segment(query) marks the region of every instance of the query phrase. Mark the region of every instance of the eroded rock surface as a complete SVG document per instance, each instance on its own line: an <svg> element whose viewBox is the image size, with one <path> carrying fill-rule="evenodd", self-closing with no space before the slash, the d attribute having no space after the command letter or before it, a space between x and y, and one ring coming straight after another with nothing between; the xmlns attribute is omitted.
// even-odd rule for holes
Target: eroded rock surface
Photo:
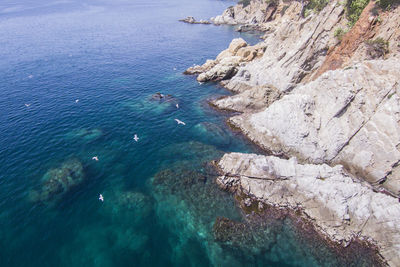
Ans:
<svg viewBox="0 0 400 267"><path fill-rule="evenodd" d="M354 172L372 183L376 183L380 181L382 186L394 194L398 194L400 189L398 183L400 177L392 177L384 182L400 160L400 153L397 147L400 142L400 128L399 100L400 86L398 82L400 75L400 62L396 59L369 61L362 64L358 64L348 69L332 71L326 73L316 80L298 87L291 93L283 97L261 112L236 116L230 119L230 123L241 129L255 142L276 155L294 155L305 162L320 163L342 163Z"/></svg>
<svg viewBox="0 0 400 267"><path fill-rule="evenodd" d="M261 44L253 46L249 46L242 38L237 38L232 41L228 48L220 53L215 60L209 60L201 66L195 66L191 67L184 72L186 74L200 74L197 78L198 82L214 81L218 81L231 78L233 76L237 73L238 68L241 63L250 61L257 57L259 57L263 54L264 46Z"/></svg>
<svg viewBox="0 0 400 267"><path fill-rule="evenodd" d="M272 205L304 208L305 214L315 219L322 232L332 240L348 243L353 237L361 237L379 245L380 252L391 266L400 265L398 254L400 243L394 218L398 212L398 199L400 195L400 101L400 63L399 59L400 36L399 25L400 7L396 6L386 11L375 9L373 1L368 5L352 29L346 29L348 23L343 4L334 0L319 12L305 17L301 16L303 8L300 2L278 2L273 5L260 1L251 1L248 6L239 5L227 9L222 15L211 20L217 24L239 25L244 29L260 29L265 32L264 41L255 46L261 48L257 54L245 56L239 52L251 47L236 40L231 45L236 52L225 50L214 60L209 60L203 65L188 69L189 74L199 74L198 81L216 81L237 95L214 100L211 104L219 108L243 113L229 119L229 123L271 154L283 158L296 158L299 163L315 165L300 165L294 160L272 158L263 165L271 163L273 167L260 168L251 166L259 164L259 159L240 156L234 161L240 162L225 173L236 171L235 175L225 175L220 184L225 189L231 191L239 190L250 197L255 196ZM340 38L335 33L341 28L349 31ZM277 163L280 174L269 173ZM387 215L380 214L381 208ZM242 208L246 207L244 199Z"/></svg>
<svg viewBox="0 0 400 267"><path fill-rule="evenodd" d="M220 176L216 181L225 189L233 188L234 192L241 192L267 204L283 208L301 209L304 215L314 222L321 232L340 243L346 245L355 238L363 239L377 245L381 253L390 265L396 266L400 265L400 204L397 199L385 194L374 192L368 184L359 182L350 177L341 165L331 167L325 164L319 165L299 164L295 158L287 160L271 156L265 156L253 154L230 153L223 156L218 165L224 175Z"/></svg>

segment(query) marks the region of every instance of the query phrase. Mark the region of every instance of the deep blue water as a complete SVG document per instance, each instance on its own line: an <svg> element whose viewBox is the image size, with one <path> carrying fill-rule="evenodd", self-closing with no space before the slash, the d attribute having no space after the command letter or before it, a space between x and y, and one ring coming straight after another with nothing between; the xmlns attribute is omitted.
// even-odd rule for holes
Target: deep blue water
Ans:
<svg viewBox="0 0 400 267"><path fill-rule="evenodd" d="M254 148L225 125L226 114L216 112L208 106L207 99L229 93L213 84L198 84L193 77L181 75L187 67L214 57L236 37L241 36L251 43L257 42L257 36L241 35L229 27L217 27L209 25L187 25L177 20L190 15L200 19L217 15L234 2L213 0L160 0L148 1L136 0L99 1L2 0L0 6L0 266L277 266L307 266L336 263L335 259L319 259L296 238L296 234L287 221L278 226L264 227L258 234L258 246L216 242L211 228L218 215L238 221L243 220L231 196L219 190L213 182L212 175L207 176L207 161L218 158L225 151L253 152ZM33 192L42 192L44 182L62 167L72 157L83 165L82 182L70 188L65 189L66 193L38 202ZM172 102L151 101L151 95L157 92L173 95ZM175 118L182 120L187 125L176 125ZM139 136L139 142L132 140L135 133ZM99 194L104 195L104 203L98 200ZM95 155L99 161L92 160Z"/></svg>

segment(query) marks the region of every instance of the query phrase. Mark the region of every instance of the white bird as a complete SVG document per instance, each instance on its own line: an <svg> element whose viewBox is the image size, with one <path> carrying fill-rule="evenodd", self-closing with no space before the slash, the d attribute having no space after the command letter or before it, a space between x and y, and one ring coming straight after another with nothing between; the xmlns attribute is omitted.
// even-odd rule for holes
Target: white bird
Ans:
<svg viewBox="0 0 400 267"><path fill-rule="evenodd" d="M184 122L178 119L175 119L175 121L179 124L186 125Z"/></svg>
<svg viewBox="0 0 400 267"><path fill-rule="evenodd" d="M103 202L104 202L104 198L102 194L99 195L99 200Z"/></svg>
<svg viewBox="0 0 400 267"><path fill-rule="evenodd" d="M26 107L28 107L32 104L25 104Z"/></svg>
<svg viewBox="0 0 400 267"><path fill-rule="evenodd" d="M175 68L174 66L173 70L177 70L176 66Z"/></svg>
<svg viewBox="0 0 400 267"><path fill-rule="evenodd" d="M176 108L179 108L179 104L176 104Z"/></svg>
<svg viewBox="0 0 400 267"><path fill-rule="evenodd" d="M135 134L133 139L137 142L138 142L139 138L137 135L138 134Z"/></svg>
<svg viewBox="0 0 400 267"><path fill-rule="evenodd" d="M30 79L34 77L33 75L29 75L28 78Z"/></svg>
<svg viewBox="0 0 400 267"><path fill-rule="evenodd" d="M78 103L79 101L79 99L77 99L76 98L75 103Z"/></svg>
<svg viewBox="0 0 400 267"><path fill-rule="evenodd" d="M98 156L94 156L93 158L92 156L92 160L98 161Z"/></svg>

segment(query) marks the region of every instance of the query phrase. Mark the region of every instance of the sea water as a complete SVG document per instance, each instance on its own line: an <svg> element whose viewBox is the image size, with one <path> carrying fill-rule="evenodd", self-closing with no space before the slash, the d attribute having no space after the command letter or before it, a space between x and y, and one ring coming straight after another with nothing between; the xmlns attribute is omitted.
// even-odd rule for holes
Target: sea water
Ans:
<svg viewBox="0 0 400 267"><path fill-rule="evenodd" d="M298 240L289 222L285 221L252 230L250 240L219 242L212 231L217 217L225 217L239 223L244 220L231 195L218 189L214 182L215 175L209 172L209 162L230 151L255 152L255 148L237 133L232 132L225 123L228 114L218 112L209 107L207 100L230 93L214 84L198 84L194 77L182 75L184 70L194 64L201 64L227 47L233 38L242 37L250 43L258 42L258 36L237 33L230 26L188 25L177 21L187 16L205 19L219 14L234 2L213 0L82 0L51 1L47 0L1 0L0 8L0 266L294 266L333 265L338 262L329 251L320 259ZM62 184L60 191L52 191L40 199L37 192L47 193L46 182L53 177ZM71 160L83 169L77 173L65 167ZM158 92L168 97L168 101L151 99ZM81 180L72 186L68 179L79 176ZM185 125L177 124L176 119L183 121ZM140 138L137 142L133 139L135 134ZM105 202L98 199L101 193Z"/></svg>

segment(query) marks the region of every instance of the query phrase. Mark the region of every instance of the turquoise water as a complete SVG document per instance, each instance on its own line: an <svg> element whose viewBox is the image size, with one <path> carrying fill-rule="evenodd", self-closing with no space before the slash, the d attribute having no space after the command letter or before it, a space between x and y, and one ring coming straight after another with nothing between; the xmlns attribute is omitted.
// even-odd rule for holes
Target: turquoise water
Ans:
<svg viewBox="0 0 400 267"><path fill-rule="evenodd" d="M238 222L244 220L230 195L219 190L213 182L215 175L206 163L221 156L226 151L254 152L255 148L240 136L230 131L224 123L227 114L218 113L208 106L207 99L229 93L213 84L198 84L193 77L181 75L187 67L214 57L230 43L231 39L241 36L251 43L257 42L257 36L239 34L231 28L179 23L178 19L191 15L200 19L217 15L234 2L213 0L95 1L3 0L0 4L0 266L303 266L336 265L338 258L326 247L307 244L286 220L255 227L247 224L252 241L238 238L235 242L216 240L213 231L214 222L219 215ZM150 98L156 92L173 95L167 101L155 101ZM187 125L178 125L174 119L181 119ZM98 200L99 194L104 195L104 203ZM133 140L134 133L139 137L138 143Z"/></svg>

